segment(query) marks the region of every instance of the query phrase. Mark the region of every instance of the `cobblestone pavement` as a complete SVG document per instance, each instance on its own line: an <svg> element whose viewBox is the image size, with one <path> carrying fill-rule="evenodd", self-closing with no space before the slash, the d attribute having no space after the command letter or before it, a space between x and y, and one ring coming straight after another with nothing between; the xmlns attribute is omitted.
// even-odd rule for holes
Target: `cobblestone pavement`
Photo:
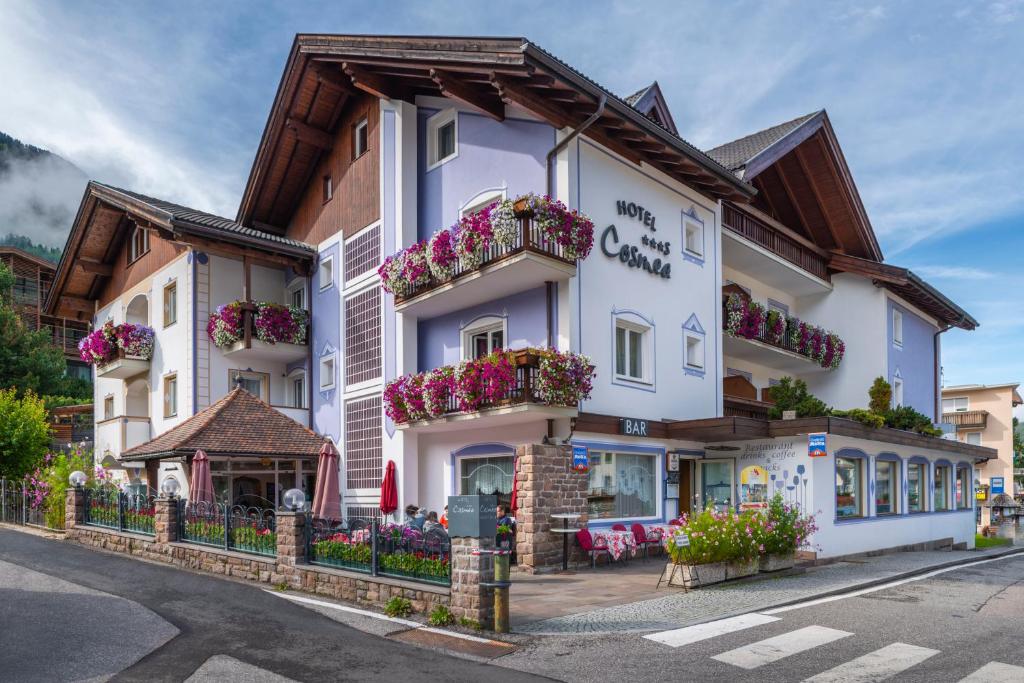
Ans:
<svg viewBox="0 0 1024 683"><path fill-rule="evenodd" d="M549 634L595 634L630 631L635 632L665 630L811 598L823 594L898 577L911 572L920 572L952 562L978 560L1007 552L1007 547L968 551L934 551L897 553L842 562L811 568L801 574L734 584L725 584L687 592L675 591L662 597L522 624L517 627L516 632L538 635Z"/></svg>

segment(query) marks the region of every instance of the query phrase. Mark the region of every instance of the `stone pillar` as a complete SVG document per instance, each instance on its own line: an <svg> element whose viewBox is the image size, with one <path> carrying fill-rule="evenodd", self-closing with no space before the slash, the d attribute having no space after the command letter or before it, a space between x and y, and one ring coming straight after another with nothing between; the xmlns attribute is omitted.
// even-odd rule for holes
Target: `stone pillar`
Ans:
<svg viewBox="0 0 1024 683"><path fill-rule="evenodd" d="M451 611L456 618L466 618L477 622L486 629L493 626L494 589L480 584L494 581L494 569L493 556L489 554L474 554L476 551L494 549L494 538L454 537L451 540L451 584L450 591Z"/></svg>
<svg viewBox="0 0 1024 683"><path fill-rule="evenodd" d="M299 575L289 569L305 562L305 536L306 514L302 512L278 512L276 519L276 541L277 561L280 571L284 573L289 583L296 588L301 588L301 581Z"/></svg>
<svg viewBox="0 0 1024 683"><path fill-rule="evenodd" d="M154 500L155 513L155 540L159 543L169 543L178 541L178 499L160 496Z"/></svg>
<svg viewBox="0 0 1024 683"><path fill-rule="evenodd" d="M517 446L517 463L516 480L518 508L516 512L516 548L519 567L528 572L561 569L563 549L562 534L552 533L550 529L561 525L561 520L553 520L551 514L572 513L582 515L576 523L581 527L586 523L586 499L589 474L576 472L572 468L571 447L535 444ZM570 563L572 559L574 538L569 536Z"/></svg>
<svg viewBox="0 0 1024 683"><path fill-rule="evenodd" d="M85 500L84 489L73 487L69 487L66 491L65 520L65 529L69 530L84 523Z"/></svg>

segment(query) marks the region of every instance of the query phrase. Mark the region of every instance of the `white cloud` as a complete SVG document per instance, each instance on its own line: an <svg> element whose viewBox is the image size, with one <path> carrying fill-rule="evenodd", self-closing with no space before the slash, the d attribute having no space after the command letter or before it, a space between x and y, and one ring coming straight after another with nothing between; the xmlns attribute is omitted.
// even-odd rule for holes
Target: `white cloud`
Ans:
<svg viewBox="0 0 1024 683"><path fill-rule="evenodd" d="M992 272L978 268L958 266L927 265L914 267L913 271L919 275L930 278L943 279L972 280L985 280L995 278L996 274Z"/></svg>

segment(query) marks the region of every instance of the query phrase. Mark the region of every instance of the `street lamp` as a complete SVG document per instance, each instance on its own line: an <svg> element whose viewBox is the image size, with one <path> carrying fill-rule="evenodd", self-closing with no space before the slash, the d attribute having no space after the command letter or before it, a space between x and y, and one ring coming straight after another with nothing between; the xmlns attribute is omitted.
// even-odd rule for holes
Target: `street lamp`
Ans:
<svg viewBox="0 0 1024 683"><path fill-rule="evenodd" d="M305 494L301 489L293 488L286 491L283 496L284 505L289 511L296 512L303 510L305 506Z"/></svg>
<svg viewBox="0 0 1024 683"><path fill-rule="evenodd" d="M76 470L71 473L69 477L69 482L74 488L78 489L84 486L88 478L86 474L80 470Z"/></svg>
<svg viewBox="0 0 1024 683"><path fill-rule="evenodd" d="M175 477L166 477L161 484L161 492L170 499L176 497L180 489L180 484Z"/></svg>

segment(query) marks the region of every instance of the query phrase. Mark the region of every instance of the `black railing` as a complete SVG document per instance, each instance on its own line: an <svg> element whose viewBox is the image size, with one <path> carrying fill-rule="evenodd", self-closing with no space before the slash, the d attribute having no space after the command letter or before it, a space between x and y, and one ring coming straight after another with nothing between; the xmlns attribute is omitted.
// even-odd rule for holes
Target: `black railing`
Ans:
<svg viewBox="0 0 1024 683"><path fill-rule="evenodd" d="M402 291L395 293L395 301L399 304L441 286L457 280L482 268L525 252L539 254L574 266L576 261L566 256L566 248L544 234L531 216L518 217L520 227L512 243L508 247L491 243L483 252L480 264L472 268L465 268L457 258L453 264L453 274L449 279L439 280L431 274L423 284L408 286Z"/></svg>
<svg viewBox="0 0 1024 683"><path fill-rule="evenodd" d="M47 524L46 513L46 506L48 501L44 498L40 500L31 492L26 481L5 479L0 479L0 522L29 526L56 529L62 529L63 526L51 526Z"/></svg>
<svg viewBox="0 0 1024 683"><path fill-rule="evenodd" d="M268 557L276 557L276 516L272 510L256 507L203 502L191 503L185 500L178 500L178 537L179 541Z"/></svg>
<svg viewBox="0 0 1024 683"><path fill-rule="evenodd" d="M451 545L447 532L440 526L424 532L414 528L390 524L380 525L376 520L352 519L340 522L334 520L312 519L306 524L306 557L310 564L360 572L375 576L386 576L444 585L450 584L450 563Z"/></svg>
<svg viewBox="0 0 1024 683"><path fill-rule="evenodd" d="M154 497L146 493L133 493L125 492L113 487L84 488L84 525L100 527L151 536L155 534L155 514Z"/></svg>

